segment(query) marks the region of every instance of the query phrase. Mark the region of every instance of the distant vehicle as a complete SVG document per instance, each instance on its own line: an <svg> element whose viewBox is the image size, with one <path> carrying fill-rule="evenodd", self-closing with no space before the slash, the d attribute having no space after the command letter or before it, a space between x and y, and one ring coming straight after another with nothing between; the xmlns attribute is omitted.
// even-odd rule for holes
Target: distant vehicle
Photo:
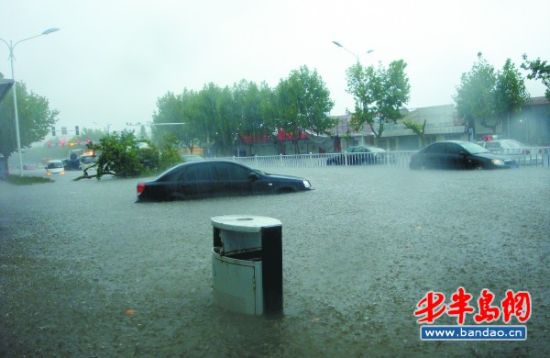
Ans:
<svg viewBox="0 0 550 358"><path fill-rule="evenodd" d="M497 140L484 141L482 145L492 153L503 155L512 158L517 162L523 165L533 164L537 164L537 161L541 161L543 152L541 149L532 148L514 139L495 139Z"/></svg>
<svg viewBox="0 0 550 358"><path fill-rule="evenodd" d="M347 165L361 165L378 164L384 162L385 155L386 151L384 149L372 146L359 145L361 146L354 146L346 148L346 154L339 154L328 159L327 159L326 165L346 165L346 156L347 158Z"/></svg>
<svg viewBox="0 0 550 358"><path fill-rule="evenodd" d="M77 154L73 152L71 153L70 154L69 159L67 159L63 160L63 162L65 170L80 170L81 168L80 162Z"/></svg>
<svg viewBox="0 0 550 358"><path fill-rule="evenodd" d="M498 140L487 141L483 142L483 146L491 152L493 153L500 154L511 155L530 154L528 146L516 140L512 139L496 139Z"/></svg>
<svg viewBox="0 0 550 358"><path fill-rule="evenodd" d="M62 160L51 160L49 161L48 161L45 168L46 170L46 174L47 176L56 175L64 175L65 173L63 162Z"/></svg>
<svg viewBox="0 0 550 358"><path fill-rule="evenodd" d="M81 155L79 159L80 163L80 167L83 169L93 164L97 161L97 157L92 155Z"/></svg>
<svg viewBox="0 0 550 358"><path fill-rule="evenodd" d="M517 167L517 162L509 158L491 153L486 149L477 144L463 141L441 141L429 145L413 155L410 161L410 169L417 169L492 169Z"/></svg>
<svg viewBox="0 0 550 358"><path fill-rule="evenodd" d="M182 155L181 158L183 162L201 161L204 161L204 159L202 156L190 154L186 154L188 155Z"/></svg>
<svg viewBox="0 0 550 358"><path fill-rule="evenodd" d="M311 185L309 181L298 177L269 174L237 163L225 161L197 161L180 164L171 168L152 181L137 184L137 201L153 201L183 199L217 196L282 193L311 190Z"/></svg>

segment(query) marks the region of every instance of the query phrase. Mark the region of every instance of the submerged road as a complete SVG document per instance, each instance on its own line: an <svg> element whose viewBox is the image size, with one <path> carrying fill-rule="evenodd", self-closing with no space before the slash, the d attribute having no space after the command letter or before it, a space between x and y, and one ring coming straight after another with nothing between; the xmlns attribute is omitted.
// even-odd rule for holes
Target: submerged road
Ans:
<svg viewBox="0 0 550 358"><path fill-rule="evenodd" d="M0 181L0 356L176 356L404 356L425 354L519 356L550 356L550 168L537 168L497 171L417 171L380 167L277 169L277 173L303 176L311 180L315 191L274 196L220 198L166 203L134 204L136 179L71 182L72 172L50 184L16 186ZM280 318L248 317L228 313L213 305L211 273L212 217L231 214L253 214L277 218L283 222L284 316ZM461 286L473 295L473 307L483 287L493 291L497 305L508 289L531 292L532 312L526 342L421 342L414 312L417 302L430 290L442 292L448 297ZM443 315L436 324L455 324L456 320ZM465 324L474 324L469 316Z"/></svg>

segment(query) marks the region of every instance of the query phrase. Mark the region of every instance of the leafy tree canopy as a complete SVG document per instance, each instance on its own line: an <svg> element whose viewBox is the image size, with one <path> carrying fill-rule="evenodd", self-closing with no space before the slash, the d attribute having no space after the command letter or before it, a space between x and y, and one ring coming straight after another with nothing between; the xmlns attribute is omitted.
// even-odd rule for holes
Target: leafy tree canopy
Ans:
<svg viewBox="0 0 550 358"><path fill-rule="evenodd" d="M409 101L410 86L408 78L405 72L406 64L405 60L398 60L390 63L387 69L380 64L377 69L373 66L365 67L358 62L347 70L347 76L348 92L353 95L355 102L355 108L352 118L352 124L357 128L361 127L365 123L369 125L374 134L378 137L382 135L385 121L395 121L401 117L400 108Z"/></svg>
<svg viewBox="0 0 550 358"><path fill-rule="evenodd" d="M162 140L160 150L152 143L142 139L138 140L132 131L124 131L119 133L115 132L107 134L100 138L99 143L91 144L87 146L99 155L96 163L84 169L84 174L74 180L95 178L100 179L105 175L112 175L122 177L131 177L155 172L166 169L181 162L181 158L178 151L178 141L175 135L171 134L166 135ZM88 173L95 171L93 174Z"/></svg>
<svg viewBox="0 0 550 358"><path fill-rule="evenodd" d="M281 81L277 88L277 93L279 101L280 118L282 119L281 126L286 129L296 133L300 130L307 129L311 130L319 134L324 133L329 129L335 125L334 121L328 116L335 103L330 99L330 93L321 77L316 70L311 71L307 66L303 66L298 69L291 71L289 77Z"/></svg>
<svg viewBox="0 0 550 358"><path fill-rule="evenodd" d="M21 147L28 147L34 142L41 140L47 135L51 128L57 122L58 111L50 108L48 100L44 97L28 91L24 83L18 82L0 103L0 153L7 157L17 150L16 134L14 121L13 92L17 86L17 97ZM4 78L0 72L0 79Z"/></svg>
<svg viewBox="0 0 550 358"><path fill-rule="evenodd" d="M500 119L511 116L511 114L522 108L529 99L529 94L526 89L525 82L523 77L510 59L507 59L501 71L497 75L497 79L495 89L495 115Z"/></svg>
<svg viewBox="0 0 550 358"><path fill-rule="evenodd" d="M550 100L550 63L549 63L538 58L535 60L528 60L527 56L525 53L523 56L524 61L521 67L529 72L526 78L530 79L541 80L546 87L545 94L546 98Z"/></svg>
<svg viewBox="0 0 550 358"><path fill-rule="evenodd" d="M509 58L501 71L495 71L494 67L483 58L482 54L478 52L478 59L469 72L462 74L455 98L458 114L463 117L470 127L475 128L476 122L495 131L497 126L507 117L522 107L529 97L525 87L523 78Z"/></svg>
<svg viewBox="0 0 550 358"><path fill-rule="evenodd" d="M213 83L206 84L200 91L191 91L186 89L179 95L169 92L157 100L157 109L153 116L153 139L158 145L166 134L170 133L176 136L179 144L190 146L195 143L204 146L208 152L213 151L226 154L231 153L238 135L254 137L269 135L277 128L283 128L291 133L306 129L319 133L323 133L333 126L334 122L328 115L333 106L328 90L318 73L304 66L294 71L274 89L264 83L258 84L243 80L230 87L220 87Z"/></svg>

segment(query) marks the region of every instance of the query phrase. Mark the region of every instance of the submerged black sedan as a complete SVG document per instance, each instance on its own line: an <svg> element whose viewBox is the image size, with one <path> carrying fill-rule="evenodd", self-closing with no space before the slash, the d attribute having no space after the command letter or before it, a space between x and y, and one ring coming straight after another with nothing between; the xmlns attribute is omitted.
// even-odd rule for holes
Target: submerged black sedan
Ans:
<svg viewBox="0 0 550 358"><path fill-rule="evenodd" d="M491 153L486 149L474 143L462 141L441 141L429 145L413 155L410 161L410 169L420 169L424 168L431 169L493 169L517 167L517 163L513 160L509 158Z"/></svg>
<svg viewBox="0 0 550 358"><path fill-rule="evenodd" d="M155 201L198 198L213 196L242 195L257 194L283 193L310 190L311 186L310 181L298 177L270 174L238 163L227 161L198 161L180 164L168 170L152 181L137 184L137 191L138 201Z"/></svg>

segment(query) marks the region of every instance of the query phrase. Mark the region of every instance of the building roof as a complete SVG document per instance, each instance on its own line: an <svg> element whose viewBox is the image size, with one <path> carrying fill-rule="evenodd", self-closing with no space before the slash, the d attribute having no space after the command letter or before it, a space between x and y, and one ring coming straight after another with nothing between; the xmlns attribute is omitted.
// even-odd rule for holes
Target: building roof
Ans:
<svg viewBox="0 0 550 358"><path fill-rule="evenodd" d="M331 136L344 136L348 135L353 136L369 136L373 135L372 131L369 125L365 124L361 126L360 130L355 130L351 124L351 114L348 113L344 115L334 116L333 118L337 120L337 125L329 130Z"/></svg>
<svg viewBox="0 0 550 358"><path fill-rule="evenodd" d="M400 120L411 120L422 124L425 119L429 123L444 123L458 125L462 125L463 121L457 114L455 106L451 104L447 105L441 105L437 106L423 107L411 110L405 113L403 118Z"/></svg>

